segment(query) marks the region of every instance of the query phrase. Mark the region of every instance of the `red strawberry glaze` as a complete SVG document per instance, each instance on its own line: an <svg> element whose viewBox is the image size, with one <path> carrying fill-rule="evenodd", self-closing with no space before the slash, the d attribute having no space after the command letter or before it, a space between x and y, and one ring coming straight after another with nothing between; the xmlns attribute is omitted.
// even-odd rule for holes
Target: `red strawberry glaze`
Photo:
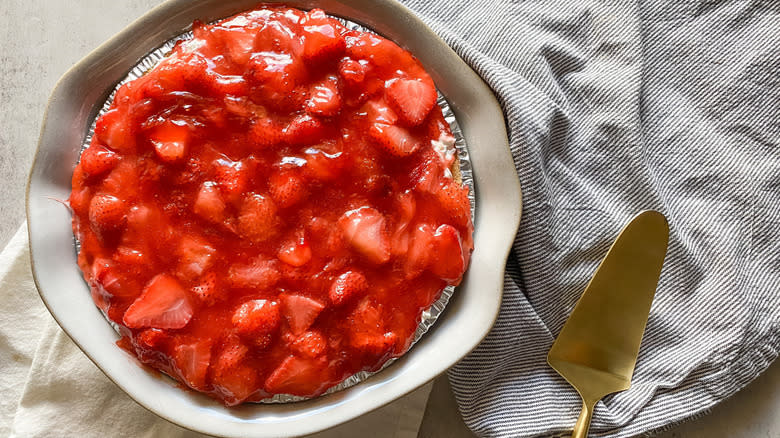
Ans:
<svg viewBox="0 0 780 438"><path fill-rule="evenodd" d="M473 247L467 189L452 177L452 135L442 115L431 78L412 55L382 37L347 29L318 9L307 12L282 7L251 10L209 26L195 22L193 39L177 44L172 54L146 75L119 88L111 109L97 121L96 133L73 173L71 201L74 233L82 243L78 261L98 306L120 327L124 345L144 363L161 370L186 385L232 405L281 393L314 397L360 370L373 370L407 351L423 310L432 305L447 284L459 284Z"/></svg>

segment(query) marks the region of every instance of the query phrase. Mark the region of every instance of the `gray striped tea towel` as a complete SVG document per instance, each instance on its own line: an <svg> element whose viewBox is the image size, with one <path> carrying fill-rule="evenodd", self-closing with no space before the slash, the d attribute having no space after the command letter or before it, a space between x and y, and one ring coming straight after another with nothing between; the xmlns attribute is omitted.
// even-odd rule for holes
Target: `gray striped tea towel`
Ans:
<svg viewBox="0 0 780 438"><path fill-rule="evenodd" d="M591 430L594 436L626 437L667 426L702 412L742 388L777 358L780 347L780 22L780 1L675 0L619 1L571 0L521 1L462 0L443 2L407 1L492 87L504 107L512 152L524 194L523 220L506 268L503 306L494 329L475 351L449 373L463 419L478 435L494 437L529 437L555 434L571 428L581 407L577 394L545 364L545 355L618 229L641 209L654 208L667 214L673 235L630 390L606 398L597 406Z"/></svg>

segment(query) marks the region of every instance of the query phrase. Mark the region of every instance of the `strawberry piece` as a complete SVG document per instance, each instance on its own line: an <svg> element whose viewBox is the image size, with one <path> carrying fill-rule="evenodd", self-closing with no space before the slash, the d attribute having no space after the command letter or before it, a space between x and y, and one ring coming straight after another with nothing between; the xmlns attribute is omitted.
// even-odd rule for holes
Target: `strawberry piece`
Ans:
<svg viewBox="0 0 780 438"><path fill-rule="evenodd" d="M195 236L188 236L186 235L181 238L176 254L178 255L178 270L177 275L186 280L193 280L201 275L213 265L216 253L216 249L205 240Z"/></svg>
<svg viewBox="0 0 780 438"><path fill-rule="evenodd" d="M321 82L316 83L311 87L309 95L310 95L306 108L309 113L316 115L328 117L337 115L341 109L342 103L338 88L338 82L336 77L332 76Z"/></svg>
<svg viewBox="0 0 780 438"><path fill-rule="evenodd" d="M235 339L229 339L213 366L214 368L212 384L227 406L233 406L241 403L258 391L259 387L257 372L245 363L248 352L248 348Z"/></svg>
<svg viewBox="0 0 780 438"><path fill-rule="evenodd" d="M184 122L175 122L169 121L157 127L149 134L149 138L159 159L165 163L175 163L181 161L187 153L190 134L189 129Z"/></svg>
<svg viewBox="0 0 780 438"><path fill-rule="evenodd" d="M399 113L403 122L410 126L416 126L422 123L435 105L437 100L437 93L433 85L430 80L426 81L411 79L398 79L390 84L387 89L387 96L390 102Z"/></svg>
<svg viewBox="0 0 780 438"><path fill-rule="evenodd" d="M307 73L303 63L295 61L290 53L283 53L272 50L255 54L249 61L249 69L248 76L261 86L265 100L276 102L280 99L285 99L286 95L290 93L303 83Z"/></svg>
<svg viewBox="0 0 780 438"><path fill-rule="evenodd" d="M420 275L423 271L427 269L430 263L431 253L435 249L434 238L434 230L429 224L422 224L412 231L405 264L405 275L407 279L412 279Z"/></svg>
<svg viewBox="0 0 780 438"><path fill-rule="evenodd" d="M79 164L84 172L93 178L105 174L114 168L119 159L117 154L101 146L93 144L82 153Z"/></svg>
<svg viewBox="0 0 780 438"><path fill-rule="evenodd" d="M351 246L372 263L379 264L387 262L390 257L390 245L384 216L374 208L368 207L362 207L357 209L346 212L339 221L339 225L345 240L351 244Z"/></svg>
<svg viewBox="0 0 780 438"><path fill-rule="evenodd" d="M310 144L315 143L321 139L324 134L324 127L319 119L307 114L303 114L295 117L283 131L284 137L289 144Z"/></svg>
<svg viewBox="0 0 780 438"><path fill-rule="evenodd" d="M114 196L102 194L94 196L90 202L89 209L89 218L90 224L94 232L102 238L106 238L110 234L123 228L127 222L127 207L125 202Z"/></svg>
<svg viewBox="0 0 780 438"><path fill-rule="evenodd" d="M420 143L408 130L402 127L380 123L374 123L369 130L369 135L381 149L396 157L408 157L418 150Z"/></svg>
<svg viewBox="0 0 780 438"><path fill-rule="evenodd" d="M280 300L283 313L293 334L299 335L306 331L314 322L325 306L320 302L302 295L285 293L280 296Z"/></svg>
<svg viewBox="0 0 780 438"><path fill-rule="evenodd" d="M340 31L340 27L335 20L329 19L321 9L313 9L301 20L303 41L303 56L306 61L311 62L321 62L340 55L346 48L346 43Z"/></svg>
<svg viewBox="0 0 780 438"><path fill-rule="evenodd" d="M307 163L305 169L307 175L317 180L329 182L338 178L345 170L346 164L342 153L338 152L331 154L316 148L309 148L305 151Z"/></svg>
<svg viewBox="0 0 780 438"><path fill-rule="evenodd" d="M293 356L289 356L275 369L267 379L265 383L265 390L270 393L276 394L280 393L303 396L319 395L325 388L327 384L326 374L327 372L327 361L323 358L317 360L305 359Z"/></svg>
<svg viewBox="0 0 780 438"><path fill-rule="evenodd" d="M465 270L465 263L464 254L461 242L460 234L457 229L450 225L444 224L437 228L433 236L434 246L433 259L430 264L430 271L442 279L453 285L458 285Z"/></svg>
<svg viewBox="0 0 780 438"><path fill-rule="evenodd" d="M270 146L275 146L282 142L284 138L284 131L276 122L267 118L260 118L254 121L250 129L249 136L250 140L259 148L266 148Z"/></svg>
<svg viewBox="0 0 780 438"><path fill-rule="evenodd" d="M357 86L361 84L365 79L367 72L367 67L364 60L362 64L361 62L350 58L345 58L340 61L338 68L339 75L350 85Z"/></svg>
<svg viewBox="0 0 780 438"><path fill-rule="evenodd" d="M436 193L436 197L443 212L452 224L464 228L468 226L471 217L470 210L470 203L468 197L469 188L453 181L441 187Z"/></svg>
<svg viewBox="0 0 780 438"><path fill-rule="evenodd" d="M100 143L115 151L126 153L133 152L136 146L131 130L132 123L127 123L123 114L117 108L113 108L97 119L95 130L95 139Z"/></svg>
<svg viewBox="0 0 780 438"><path fill-rule="evenodd" d="M297 338L291 345L291 350L296 354L305 358L313 359L323 354L327 347L326 341L322 334L318 331L307 331Z"/></svg>
<svg viewBox="0 0 780 438"><path fill-rule="evenodd" d="M193 315L193 310L185 291L176 279L166 274L160 274L152 279L141 294L126 311L123 321L128 328L141 328L148 327L164 329L179 329L187 325Z"/></svg>
<svg viewBox="0 0 780 438"><path fill-rule="evenodd" d="M396 212L395 216L396 222L395 230L392 235L391 240L393 242L392 253L395 255L407 254L410 241L410 234L407 230L409 226L414 219L416 211L416 201L413 193L408 190L398 195L396 199L395 204Z"/></svg>
<svg viewBox="0 0 780 438"><path fill-rule="evenodd" d="M227 217L226 211L226 207L216 183L210 182L206 182L201 185L193 205L193 212L211 223L220 224L224 222Z"/></svg>
<svg viewBox="0 0 780 438"><path fill-rule="evenodd" d="M282 262L295 267L299 267L308 263L312 257L312 251L307 241L303 237L284 243L278 253L278 257Z"/></svg>
<svg viewBox="0 0 780 438"><path fill-rule="evenodd" d="M247 265L237 264L231 266L228 272L228 279L233 287L242 288L268 289L273 287L281 279L281 275L275 262L268 260L258 259Z"/></svg>
<svg viewBox="0 0 780 438"><path fill-rule="evenodd" d="M302 201L308 195L307 190L303 180L298 172L290 171L281 171L270 175L268 183L271 196L277 205L282 208L292 207Z"/></svg>
<svg viewBox="0 0 780 438"><path fill-rule="evenodd" d="M192 288L192 292L206 305L212 305L224 297L220 293L218 278L215 272L209 272L199 279L200 280L197 285Z"/></svg>
<svg viewBox="0 0 780 438"><path fill-rule="evenodd" d="M170 337L163 331L158 329L144 329L134 337L133 342L137 348L148 351L152 351L161 349L166 344Z"/></svg>
<svg viewBox="0 0 780 438"><path fill-rule="evenodd" d="M175 347L173 351L173 362L176 369L183 382L193 389L202 390L206 389L206 377L211 358L211 342L208 338L189 344L180 344Z"/></svg>
<svg viewBox="0 0 780 438"><path fill-rule="evenodd" d="M435 158L431 156L427 158L416 168L412 171L412 180L414 185L414 189L419 192L435 194L439 189L444 178L444 170Z"/></svg>
<svg viewBox="0 0 780 438"><path fill-rule="evenodd" d="M268 240L276 234L278 221L277 213L277 209L272 200L261 195L257 194L252 194L245 198L240 210L238 218L238 230L240 235L255 242L262 242Z"/></svg>
<svg viewBox="0 0 780 438"><path fill-rule="evenodd" d="M251 300L242 304L234 313L232 317L232 322L235 327L238 334L254 343L258 347L263 348L267 347L270 343L272 339L270 335L276 331L280 325L281 319L279 307L276 302L265 300Z"/></svg>
<svg viewBox="0 0 780 438"><path fill-rule="evenodd" d="M90 203L92 197L92 193L89 187L78 189L76 184L74 184L73 189L69 198L68 203L75 216L80 216L84 214L88 214L89 203ZM79 169L78 166L74 171L75 176L75 171Z"/></svg>
<svg viewBox="0 0 780 438"><path fill-rule="evenodd" d="M227 49L227 53L233 63L243 66L248 62L255 48L256 33L252 30L248 30L232 28L228 31L224 32L222 36L223 43Z"/></svg>
<svg viewBox="0 0 780 438"><path fill-rule="evenodd" d="M214 161L214 180L221 190L227 201L232 202L237 202L245 192L249 181L249 177L247 169L243 162L239 161L233 161L224 157Z"/></svg>
<svg viewBox="0 0 780 438"><path fill-rule="evenodd" d="M110 260L98 256L93 262L91 269L91 278L88 279L89 285L108 301L110 302L112 298L131 299L136 298L141 292L141 287L134 279L124 275L118 270L119 266Z"/></svg>
<svg viewBox="0 0 780 438"><path fill-rule="evenodd" d="M374 334L370 333L356 332L350 338L350 346L366 354L379 357L391 352L398 341L398 336L394 333L390 332L382 334Z"/></svg>
<svg viewBox="0 0 780 438"><path fill-rule="evenodd" d="M367 119L370 123L374 123L388 125L394 125L398 120L397 114L382 100L368 100L361 108L359 113L365 113Z"/></svg>
<svg viewBox="0 0 780 438"><path fill-rule="evenodd" d="M368 288L368 283L364 275L357 271L347 271L334 280L329 290L329 300L336 306L340 306L358 296L362 295Z"/></svg>

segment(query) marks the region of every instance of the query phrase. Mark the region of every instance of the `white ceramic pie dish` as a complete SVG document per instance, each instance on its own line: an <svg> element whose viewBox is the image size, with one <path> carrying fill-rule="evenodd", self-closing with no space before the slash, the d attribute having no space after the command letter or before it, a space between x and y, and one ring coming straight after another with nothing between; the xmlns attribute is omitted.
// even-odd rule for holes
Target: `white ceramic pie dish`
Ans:
<svg viewBox="0 0 780 438"><path fill-rule="evenodd" d="M174 381L140 366L136 359L116 346L117 334L94 305L77 266L69 211L55 199L68 199L73 166L87 129L112 88L142 56L187 28L194 19L210 22L256 6L257 0L170 0L140 18L78 63L61 78L51 95L28 185L27 210L33 275L43 302L66 333L104 373L138 403L167 420L196 431L224 437L271 437L304 435L332 427L384 405L416 389L451 367L481 341L495 321L501 302L504 265L520 219L520 189L507 143L504 119L498 102L483 81L440 39L406 8L393 0L292 0L284 3L302 9L323 8L327 13L361 23L408 49L419 58L453 108L470 149L478 201L475 216L475 249L467 275L434 327L410 351L386 369L349 389L307 401L280 405L250 404L229 408L201 394L179 389Z"/></svg>

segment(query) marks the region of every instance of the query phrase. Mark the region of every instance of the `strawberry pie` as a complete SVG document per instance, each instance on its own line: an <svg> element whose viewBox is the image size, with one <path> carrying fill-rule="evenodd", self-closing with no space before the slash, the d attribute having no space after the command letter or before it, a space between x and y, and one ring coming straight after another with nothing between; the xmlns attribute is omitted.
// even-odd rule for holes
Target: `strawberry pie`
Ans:
<svg viewBox="0 0 780 438"><path fill-rule="evenodd" d="M74 171L70 199L74 233L80 243L78 262L97 306L120 328L120 345L148 365L173 377L181 384L231 405L285 394L314 397L359 371L374 371L409 348L423 311L437 300L445 287L460 283L473 247L468 189L461 183L453 137L438 105L434 81L410 53L374 34L349 29L320 11L274 7L252 10L210 25L195 22L191 39L178 42L170 55L143 76L119 87L109 110L97 119L94 135Z"/></svg>

